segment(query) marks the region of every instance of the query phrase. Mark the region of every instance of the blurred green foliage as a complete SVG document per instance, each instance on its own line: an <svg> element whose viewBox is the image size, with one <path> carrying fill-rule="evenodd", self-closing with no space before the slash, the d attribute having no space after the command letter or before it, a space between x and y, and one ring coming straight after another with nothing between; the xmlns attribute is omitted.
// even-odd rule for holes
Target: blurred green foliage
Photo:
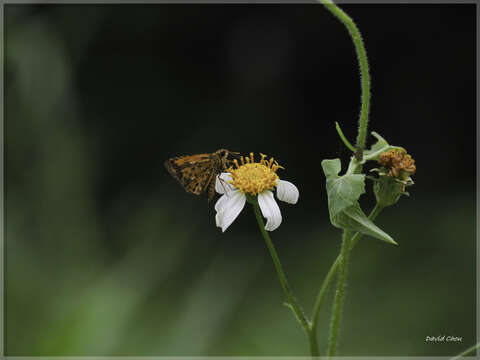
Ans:
<svg viewBox="0 0 480 360"><path fill-rule="evenodd" d="M5 255L5 347L7 356L83 355L308 355L307 342L289 310L282 305L284 297L263 240L258 231L252 211L244 211L225 234L215 228L213 205L184 192L163 168L162 162L170 156L181 155L181 144L191 141L187 138L168 143L168 133L158 134L159 147L145 155L154 161L133 181L121 182L132 175L131 161L124 153L129 150L129 130L105 140L88 127L76 74L97 27L109 25L103 18L106 8L86 8L88 23L82 28L81 16L69 14L68 8L57 10L71 31L61 35L44 12L30 12L29 7L7 7L5 52L6 58L5 91ZM400 244L396 247L370 238L362 239L352 254L340 345L342 355L448 356L459 352L475 342L476 212L474 178L463 178L461 183L420 192L413 186L410 198L401 199L398 205L383 212L376 222ZM309 313L320 285L339 249L340 233L329 224L326 195L319 165L314 173L294 164L294 158L287 159L285 177L300 187L300 201L296 206L281 205L284 222L272 236L292 286L305 310ZM321 313L319 331L320 347L326 348L330 301ZM460 343L428 343L424 338L443 334L463 337ZM106 158L124 165L123 172L106 172ZM122 117L120 106L102 126L116 129L116 116ZM159 84L158 94L167 93L166 85ZM266 145L274 150L276 141L274 136ZM419 177L413 180L421 183L423 167L419 164ZM203 130L207 133L216 129L215 123ZM78 27L85 33L75 38ZM62 37L78 40L68 44ZM101 111L101 98L95 105ZM366 199L367 208L374 197ZM105 183L112 187L101 191ZM102 200L108 192L109 202Z"/></svg>

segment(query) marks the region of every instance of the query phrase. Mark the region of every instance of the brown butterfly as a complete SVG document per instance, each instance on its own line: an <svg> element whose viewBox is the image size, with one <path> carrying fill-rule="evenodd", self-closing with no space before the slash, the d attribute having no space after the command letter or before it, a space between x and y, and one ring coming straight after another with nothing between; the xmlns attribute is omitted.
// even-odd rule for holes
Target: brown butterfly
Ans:
<svg viewBox="0 0 480 360"><path fill-rule="evenodd" d="M184 188L187 192L199 195L203 193L208 189L208 202L213 199L215 191L215 185L216 177L221 173L226 170L231 160L228 159L229 155L235 157L239 157L239 153L235 152L231 152L225 149L220 149L213 153L197 154L172 158L165 161L165 166L169 172Z"/></svg>

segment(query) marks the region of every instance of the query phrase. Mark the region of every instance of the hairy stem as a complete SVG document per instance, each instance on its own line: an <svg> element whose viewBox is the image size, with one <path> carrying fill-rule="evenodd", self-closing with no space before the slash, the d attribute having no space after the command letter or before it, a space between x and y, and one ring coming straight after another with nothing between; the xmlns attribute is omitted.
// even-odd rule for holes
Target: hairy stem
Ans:
<svg viewBox="0 0 480 360"><path fill-rule="evenodd" d="M332 282L340 264L341 258L339 254L331 266L322 284L316 299L312 315L310 330L311 329L312 336L316 338L316 335L318 323L318 317L321 309L325 300L326 293ZM379 215L383 208L377 204L376 205L368 217L372 221ZM356 232L352 237L350 243L350 252L357 242L363 237L362 233Z"/></svg>
<svg viewBox="0 0 480 360"><path fill-rule="evenodd" d="M331 266L323 282L316 299L312 316L311 323L311 329L314 334L316 334L319 314L325 299L326 292L330 286L337 271L340 263L341 256L339 254Z"/></svg>
<svg viewBox="0 0 480 360"><path fill-rule="evenodd" d="M357 159L361 160L363 151L365 147L367 133L370 104L370 77L368 61L365 47L360 33L355 23L346 13L330 0L319 0L330 12L342 22L347 29L354 44L360 68L361 84L361 107L359 123L359 128L356 145L357 147Z"/></svg>
<svg viewBox="0 0 480 360"><path fill-rule="evenodd" d="M344 230L342 242L342 246L340 256L340 261L338 273L336 290L334 300L331 321L330 332L327 352L328 356L336 356L336 351L338 339L340 322L342 314L347 274L351 239L352 235L351 230Z"/></svg>
<svg viewBox="0 0 480 360"><path fill-rule="evenodd" d="M364 44L360 32L352 19L331 0L319 0L328 10L344 24L354 44L360 68L361 84L361 108L359 122L359 128L357 138L355 156L351 159L347 173L357 173L362 167L360 162L363 156L363 150L365 147L368 125L370 102L370 78L368 61ZM332 280L334 274L338 268L337 284L334 301L332 315L328 348L328 356L335 356L337 345L344 297L348 266L349 252L361 236L356 234L353 237L351 230L344 230L343 235L341 253L332 266L320 290L314 309L311 328L314 335L316 331L316 320L326 292L328 285ZM382 211L377 206L371 214ZM346 139L339 130L340 137L347 144Z"/></svg>

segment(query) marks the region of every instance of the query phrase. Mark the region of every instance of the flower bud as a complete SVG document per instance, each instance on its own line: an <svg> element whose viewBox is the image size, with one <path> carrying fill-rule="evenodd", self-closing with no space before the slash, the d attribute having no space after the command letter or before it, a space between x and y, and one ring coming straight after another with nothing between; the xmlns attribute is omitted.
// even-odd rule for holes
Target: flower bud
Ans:
<svg viewBox="0 0 480 360"><path fill-rule="evenodd" d="M381 154L378 160L379 164L383 166L379 169L371 169L378 173L379 177L375 180L374 191L378 204L382 206L390 206L396 203L399 199L401 195L408 195L404 187L413 185L413 181L410 176L416 172L415 160L403 150L396 149L392 149Z"/></svg>
<svg viewBox="0 0 480 360"><path fill-rule="evenodd" d="M387 172L387 176L392 176L401 180L406 181L409 177L415 173L416 169L415 162L413 158L409 155L405 151L397 149L392 149L388 151L383 153L379 157L378 161Z"/></svg>
<svg viewBox="0 0 480 360"><path fill-rule="evenodd" d="M385 175L379 177L375 182L373 188L377 202L380 206L384 207L394 205L399 199L403 192L402 189L404 185L400 182L396 181L393 177L385 176Z"/></svg>

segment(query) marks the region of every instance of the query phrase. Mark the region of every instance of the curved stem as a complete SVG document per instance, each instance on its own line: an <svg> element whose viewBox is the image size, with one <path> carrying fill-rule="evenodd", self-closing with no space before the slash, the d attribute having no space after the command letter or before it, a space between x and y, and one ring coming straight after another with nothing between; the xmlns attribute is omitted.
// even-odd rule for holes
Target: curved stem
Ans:
<svg viewBox="0 0 480 360"><path fill-rule="evenodd" d="M319 0L330 12L342 22L347 29L353 41L355 48L359 64L361 77L361 88L362 92L361 101L361 109L359 123L359 129L357 139L357 159L361 159L366 140L369 114L370 104L370 77L368 61L364 44L360 33L354 22L346 13L330 0Z"/></svg>
<svg viewBox="0 0 480 360"><path fill-rule="evenodd" d="M309 334L310 330L309 324L300 306L296 300L288 284L286 276L284 272L277 253L275 249L268 233L265 229L265 227L260 211L258 203L253 204L255 214L260 230L265 241L275 266L277 273L279 279L284 292L289 302L290 307L296 316L298 320L306 332L310 340Z"/></svg>
<svg viewBox="0 0 480 360"><path fill-rule="evenodd" d="M341 255L338 255L334 262L331 266L322 284L316 299L312 315L310 330L311 329L312 336L316 338L316 333L318 322L318 317L321 309L325 300L326 293L331 284L340 264ZM374 208L369 215L368 218L373 221L380 213L383 209L385 208L377 204L376 204ZM363 237L362 233L357 232L352 236L350 243L350 252L357 242Z"/></svg>

